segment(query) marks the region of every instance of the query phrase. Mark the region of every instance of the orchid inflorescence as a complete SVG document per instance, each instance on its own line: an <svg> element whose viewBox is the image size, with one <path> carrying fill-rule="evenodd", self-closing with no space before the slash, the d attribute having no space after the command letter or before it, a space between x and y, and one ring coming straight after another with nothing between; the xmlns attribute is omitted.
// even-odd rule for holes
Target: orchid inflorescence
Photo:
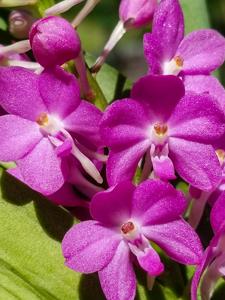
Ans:
<svg viewBox="0 0 225 300"><path fill-rule="evenodd" d="M225 61L225 38L213 29L195 30L184 37L184 19L179 0L121 0L119 14L120 20L95 64L87 69L79 35L75 29L99 1L88 0L76 18L70 23L58 15L83 1L65 0L46 10L43 18L37 20L24 12L11 14L11 18L30 18L17 33L18 23L13 24L11 31L24 38L29 30L29 38L0 48L0 103L1 107L0 128L0 161L16 163L6 171L57 205L61 205L73 213L81 207L85 211L83 219L66 233L62 242L62 250L66 266L77 272L89 274L97 271L104 296L109 300L133 300L136 293L136 267L141 268L154 285L154 279L165 271L161 250L171 259L182 264L196 266L190 291L190 299L196 300L199 289L202 299L210 299L217 280L225 275L225 186L224 179L225 157L225 89L212 74ZM114 100L103 112L94 102L95 92L90 83L91 72L98 73L110 52L127 30L140 28L152 22L152 31L144 35L144 53L148 66L148 73L134 83L128 98ZM204 212L207 202L211 206L210 223L215 236L204 250L196 230ZM189 192L185 194L176 188L177 181L189 184ZM36 62L24 54L31 49Z"/></svg>

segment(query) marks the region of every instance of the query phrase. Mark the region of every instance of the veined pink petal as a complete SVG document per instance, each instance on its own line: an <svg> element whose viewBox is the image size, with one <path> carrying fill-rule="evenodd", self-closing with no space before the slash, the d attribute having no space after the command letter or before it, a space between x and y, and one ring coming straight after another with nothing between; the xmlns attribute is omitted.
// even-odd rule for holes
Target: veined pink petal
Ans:
<svg viewBox="0 0 225 300"><path fill-rule="evenodd" d="M204 93L208 94L212 97L214 97L221 106L224 112L225 110L225 90L221 83L220 83L218 79L213 76L207 75L185 75L183 78L186 91L193 91L199 94L204 94Z"/></svg>
<svg viewBox="0 0 225 300"><path fill-rule="evenodd" d="M214 205L211 211L210 220L210 222L214 231L214 233L217 233L221 227L225 222L225 192L223 192L218 199Z"/></svg>
<svg viewBox="0 0 225 300"><path fill-rule="evenodd" d="M66 234L62 242L62 251L65 258L65 264L70 268L78 272L88 273L92 273L100 270L109 264L116 252L121 239L120 235L118 235L112 230L102 226L96 221L85 221L73 226Z"/></svg>
<svg viewBox="0 0 225 300"><path fill-rule="evenodd" d="M199 189L206 191L212 191L219 183L222 177L222 173L220 165L214 149L211 145L207 145L178 138L171 137L169 140L169 147L170 151L169 155L172 160L176 170L181 177L187 182Z"/></svg>
<svg viewBox="0 0 225 300"><path fill-rule="evenodd" d="M0 147L0 161L15 161L21 158L30 152L39 142L43 137L39 130L39 126L33 122L14 115L5 115L0 117L0 140L1 138Z"/></svg>
<svg viewBox="0 0 225 300"><path fill-rule="evenodd" d="M165 61L170 61L174 56L180 43L183 38L184 34L184 23L183 14L179 2L176 0L161 0L154 14L152 30L152 34L145 34L144 39L144 49L146 58L151 70L151 65L154 65L162 63ZM157 69L153 68L153 73L156 74Z"/></svg>
<svg viewBox="0 0 225 300"><path fill-rule="evenodd" d="M182 98L175 108L171 117L168 122L169 132L170 136L182 138L188 140L199 142L203 142L209 144L216 141L218 139L224 134L225 130L225 117L223 112L219 106L216 100L208 94L198 94L189 92Z"/></svg>
<svg viewBox="0 0 225 300"><path fill-rule="evenodd" d="M0 87L1 93L0 104L4 109L6 111L11 114L17 115L23 118L30 120L35 121L40 114L44 112L48 112L47 108L43 102L39 92L38 81L38 75L31 71L21 67L0 67Z"/></svg>
<svg viewBox="0 0 225 300"><path fill-rule="evenodd" d="M102 289L105 295L108 300L115 300L113 299L122 300L133 300L135 296L136 286L136 277L133 268L130 255L130 251L127 244L123 241L121 241L110 263L106 267L99 271L99 277Z"/></svg>
<svg viewBox="0 0 225 300"><path fill-rule="evenodd" d="M186 201L183 195L180 191L175 190L171 184L158 180L146 180L137 187L134 193L132 204L132 216L139 221L142 225L161 224L167 223L177 219L181 215L182 215L186 207Z"/></svg>
<svg viewBox="0 0 225 300"><path fill-rule="evenodd" d="M70 132L74 132L78 139L79 141L79 136L81 136L96 146L102 145L101 144L101 142L99 132L99 124L102 117L102 112L92 104L87 102L83 100L74 112L67 116L67 118L63 121L65 129L69 131Z"/></svg>
<svg viewBox="0 0 225 300"><path fill-rule="evenodd" d="M80 103L81 102L80 97L80 91L78 83L75 77L68 73L58 66L50 69L45 69L39 76L38 84L41 96L50 114L53 114L61 119L63 119L75 110Z"/></svg>
<svg viewBox="0 0 225 300"><path fill-rule="evenodd" d="M64 183L64 175L61 166L61 159L58 158L51 143L47 138L43 138L30 153L23 158L18 161L18 166L20 170L25 182L32 188L37 191L45 195L49 195L52 194L61 188Z"/></svg>
<svg viewBox="0 0 225 300"><path fill-rule="evenodd" d="M176 56L182 57L183 61L183 65L182 72L185 74L209 74L223 64L225 57L225 38L220 34L216 31L211 29L202 29L189 33L183 40L179 46L177 51Z"/></svg>
<svg viewBox="0 0 225 300"><path fill-rule="evenodd" d="M138 163L145 153L149 146L149 142L148 140L144 140L129 148L122 151L114 152L115 151L110 151L109 158L107 162L106 170L107 174L107 179L110 186L114 185L119 182L127 180L131 180L133 177L138 165Z"/></svg>
<svg viewBox="0 0 225 300"><path fill-rule="evenodd" d="M131 206L132 198L135 187L130 181L126 181L120 183L114 187L102 192L97 193L92 199L90 209L92 217L96 220L102 222L100 223L106 224L112 226L121 226L125 222L129 220L131 216Z"/></svg>
<svg viewBox="0 0 225 300"><path fill-rule="evenodd" d="M157 225L153 225L142 227L142 232L148 239L153 241L163 249L169 257L181 263L194 265L199 263L202 257L202 248L200 240L198 236L192 227L187 223L181 219L175 221L164 224Z"/></svg>
<svg viewBox="0 0 225 300"><path fill-rule="evenodd" d="M103 140L112 150L119 149L124 149L130 146L147 138L147 132L148 128L151 123L151 117L149 117L143 106L137 101L130 99L123 99L115 102L109 106L103 115L100 126L100 132Z"/></svg>
<svg viewBox="0 0 225 300"><path fill-rule="evenodd" d="M161 75L163 76L157 76L149 75L141 78L135 83L131 92L131 98L136 100L143 105L144 109L148 112L149 117L151 117L151 120L159 122L165 122L168 120L180 99L183 97L185 92L183 83L178 77L169 75L170 76Z"/></svg>

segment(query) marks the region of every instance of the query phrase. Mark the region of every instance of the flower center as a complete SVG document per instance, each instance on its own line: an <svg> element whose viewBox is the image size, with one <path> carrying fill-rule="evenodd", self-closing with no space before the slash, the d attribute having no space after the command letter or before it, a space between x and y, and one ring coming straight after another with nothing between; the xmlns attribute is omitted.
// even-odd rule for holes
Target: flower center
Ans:
<svg viewBox="0 0 225 300"><path fill-rule="evenodd" d="M135 228L134 224L131 222L126 222L128 223L124 223L121 227L121 232L122 230L123 234L127 234L133 231Z"/></svg>
<svg viewBox="0 0 225 300"><path fill-rule="evenodd" d="M162 137L164 137L166 134L168 130L168 126L165 124L156 123L154 126L154 132L157 136Z"/></svg>
<svg viewBox="0 0 225 300"><path fill-rule="evenodd" d="M55 135L60 132L63 128L63 124L62 123L57 117L51 116L44 112L37 117L36 121L37 123L41 128L44 132L50 135Z"/></svg>
<svg viewBox="0 0 225 300"><path fill-rule="evenodd" d="M178 75L182 69L184 62L183 58L181 56L177 56L175 57L170 61L165 63L164 66L163 74L166 75Z"/></svg>

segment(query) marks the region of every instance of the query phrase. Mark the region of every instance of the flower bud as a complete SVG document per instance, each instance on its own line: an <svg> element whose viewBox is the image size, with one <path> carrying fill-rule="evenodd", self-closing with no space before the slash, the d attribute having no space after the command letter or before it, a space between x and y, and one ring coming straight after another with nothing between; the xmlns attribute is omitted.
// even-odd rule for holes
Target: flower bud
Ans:
<svg viewBox="0 0 225 300"><path fill-rule="evenodd" d="M69 22L62 18L57 16L48 16L50 17L43 18L34 23L30 31L29 35L30 41L34 56L39 63L44 67L51 67L57 65L61 65L69 60L74 59L78 56L81 50L80 39L78 35Z"/></svg>
<svg viewBox="0 0 225 300"><path fill-rule="evenodd" d="M9 16L9 30L11 34L15 37L19 39L23 39L28 37L30 29L34 20L33 16L28 12L24 10L15 10L11 12Z"/></svg>
<svg viewBox="0 0 225 300"><path fill-rule="evenodd" d="M136 28L144 26L151 22L155 9L157 5L157 0L122 0L120 4L119 11L119 15L122 22L123 22L126 28L134 27Z"/></svg>

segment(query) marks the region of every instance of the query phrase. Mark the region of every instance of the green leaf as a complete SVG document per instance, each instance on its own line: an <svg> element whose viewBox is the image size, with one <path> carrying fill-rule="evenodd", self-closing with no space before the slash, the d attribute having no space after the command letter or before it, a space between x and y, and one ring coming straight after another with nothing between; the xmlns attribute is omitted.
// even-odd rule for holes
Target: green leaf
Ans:
<svg viewBox="0 0 225 300"><path fill-rule="evenodd" d="M0 239L1 243L0 252L0 299L11 300L19 299L28 300L71 300L78 299L77 292L79 289L80 275L70 270L64 266L64 260L61 251L60 243L65 233L73 225L73 219L71 215L61 208L53 205L48 201L19 183L13 178L0 169L1 180L0 185L0 217L1 221L0 232Z"/></svg>
<svg viewBox="0 0 225 300"><path fill-rule="evenodd" d="M54 5L55 3L55 1L53 0L38 0L35 6L36 9L42 18L44 15L44 11L48 8Z"/></svg>
<svg viewBox="0 0 225 300"><path fill-rule="evenodd" d="M185 29L186 33L202 28L208 28L210 25L206 2L205 0L180 0L183 9L185 21Z"/></svg>
<svg viewBox="0 0 225 300"><path fill-rule="evenodd" d="M2 18L0 16L0 30L5 31L7 30L7 25L6 21Z"/></svg>
<svg viewBox="0 0 225 300"><path fill-rule="evenodd" d="M113 100L122 98L128 95L131 87L132 86L132 82L127 79L114 68L106 64L104 64L100 71L95 75L93 75L95 79L102 91L106 99L107 103L111 103ZM94 64L95 60L92 55L87 54L85 57L87 63L90 68L93 64Z"/></svg>

